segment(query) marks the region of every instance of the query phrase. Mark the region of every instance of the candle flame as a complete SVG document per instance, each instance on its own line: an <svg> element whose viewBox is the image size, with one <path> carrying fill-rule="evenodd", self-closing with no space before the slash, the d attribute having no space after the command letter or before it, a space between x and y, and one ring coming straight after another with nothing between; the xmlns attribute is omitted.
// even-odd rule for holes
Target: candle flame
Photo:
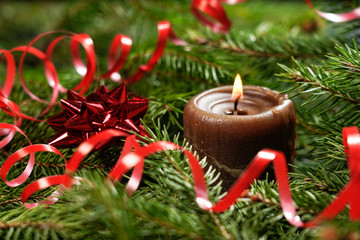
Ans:
<svg viewBox="0 0 360 240"><path fill-rule="evenodd" d="M236 101L240 99L243 95L243 87L241 78L239 74L237 74L235 78L234 85L232 93L231 101Z"/></svg>

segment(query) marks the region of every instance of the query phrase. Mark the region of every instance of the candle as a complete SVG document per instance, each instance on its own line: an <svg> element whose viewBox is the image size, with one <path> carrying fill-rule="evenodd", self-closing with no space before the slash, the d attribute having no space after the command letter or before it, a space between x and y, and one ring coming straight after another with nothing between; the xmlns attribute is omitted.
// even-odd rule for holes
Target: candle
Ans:
<svg viewBox="0 0 360 240"><path fill-rule="evenodd" d="M206 156L208 163L220 171L225 189L232 185L255 155L262 149L267 148L282 151L286 156L288 163L293 163L295 151L295 136L296 138L295 125L296 119L294 106L291 100L287 96L264 87L247 85L243 89L243 93L234 90L233 95L233 86L226 86L208 90L195 96L186 104L183 117L184 127L184 136L201 158Z"/></svg>

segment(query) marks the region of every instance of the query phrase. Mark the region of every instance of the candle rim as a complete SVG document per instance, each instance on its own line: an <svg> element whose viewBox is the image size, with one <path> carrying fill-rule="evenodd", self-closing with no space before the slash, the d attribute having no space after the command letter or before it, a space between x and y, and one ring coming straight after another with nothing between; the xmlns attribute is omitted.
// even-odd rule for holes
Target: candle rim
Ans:
<svg viewBox="0 0 360 240"><path fill-rule="evenodd" d="M200 98L212 92L217 92L221 93L223 89L229 90L229 92L225 92L231 94L233 85L222 86L206 90L196 95L192 99L188 100L193 102L197 109L201 111L207 115L211 115L217 118L221 117L225 119L231 118L235 118L248 119L262 117L272 115L282 111L282 109L286 109L289 104L293 104L292 100L288 98L288 94L283 94L279 92L266 87L254 85L244 85L244 97L248 90L253 90L260 89L266 91L266 95L274 97L277 101L274 106L268 109L261 112L255 114L241 115L228 115L224 114L216 113L206 110L199 106L198 102Z"/></svg>

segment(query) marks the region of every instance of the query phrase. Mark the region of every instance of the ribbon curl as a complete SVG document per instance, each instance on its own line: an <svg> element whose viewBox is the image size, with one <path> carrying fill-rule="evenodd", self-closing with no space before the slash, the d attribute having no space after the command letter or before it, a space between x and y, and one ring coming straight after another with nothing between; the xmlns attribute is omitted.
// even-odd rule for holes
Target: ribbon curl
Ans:
<svg viewBox="0 0 360 240"><path fill-rule="evenodd" d="M45 177L37 180L25 187L21 195L22 202L29 208L42 204L53 204L61 192L57 191L49 198L39 203L26 203L29 197L37 191L58 185L69 188L76 183L75 174L83 159L93 150L101 147L115 137L127 137L123 150L117 162L108 175L108 182L114 182L120 180L125 173L134 167L134 170L126 187L126 191L130 196L138 188L142 177L145 157L160 151L173 150L181 150L187 156L193 177L197 203L202 209L219 213L225 211L233 205L252 181L258 177L270 163L274 164L275 174L278 185L281 205L285 218L293 225L299 227L312 227L318 225L321 221L334 218L348 203L350 207L350 220L360 220L360 207L357 203L360 193L360 136L357 127L350 127L343 130L344 146L350 172L350 181L331 203L318 215L312 220L306 223L302 222L296 211L292 198L289 184L286 161L284 155L280 152L268 149L260 151L223 199L214 204L209 201L204 173L196 157L189 151L174 143L162 141L151 143L145 146L140 146L136 141L134 135L118 130L111 129L105 130L81 143L68 163L59 150L49 145L43 144L33 145L29 140L29 145L13 153L4 163L0 170L0 177L8 186L13 187L19 186L27 180L31 174L35 161L35 152L48 152L56 154L63 158L66 164L64 174ZM46 113L56 101L59 93L67 90L60 84L56 69L51 60L53 50L60 41L66 38L70 38L70 51L75 69L82 77L81 81L74 89L81 94L85 93L94 79L96 71L96 57L93 42L87 34L68 34L57 38L50 43L45 53L32 46L36 41L51 33L45 33L36 38L28 45L14 48L9 51L0 49L0 54L3 54L7 64L7 71L3 88L0 88L0 108L10 115L15 117L15 125L0 123L0 135L7 135L0 143L0 148L9 143L16 131L27 137L19 128L23 118L40 121L22 113L17 105L8 99L14 83L16 68L12 52L18 51L22 52L19 69L20 80L24 89L33 100L49 104L41 114ZM193 0L191 8L197 18L204 24L210 27L213 31L225 33L229 30L231 23L222 7L220 2L231 4L240 3L246 0ZM53 91L49 102L39 98L28 89L23 76L23 65L27 52L40 59L44 64L45 76ZM138 81L156 65L164 50L168 38L172 39L177 45L185 45L186 43L177 38L172 31L168 20L158 23L159 38L155 51L147 64L141 65L131 77L123 80L126 83L133 83ZM99 78L110 78L114 81L122 80L118 72L125 63L131 48L131 39L124 35L118 35L113 39L108 56L108 71ZM349 21L359 17L359 8L348 13L342 14L326 13L316 10L319 15L329 20L337 22ZM18 177L7 182L6 178L13 165L27 155L30 155L26 168ZM81 60L79 47L81 44L84 48L86 59L86 64ZM204 16L202 12L213 18L216 22ZM115 57L120 47L122 48L119 56ZM305 1L312 7L310 0Z"/></svg>
<svg viewBox="0 0 360 240"><path fill-rule="evenodd" d="M191 4L191 10L193 14L198 20L200 22L207 27L209 27L213 32L226 34L230 30L231 22L228 17L221 3L230 4L235 4L242 3L248 0L193 0ZM335 22L345 22L354 20L360 18L360 7L356 8L351 11L344 13L330 13L321 11L315 8L311 2L311 0L305 0L308 5L315 10L318 15L330 21Z"/></svg>
<svg viewBox="0 0 360 240"><path fill-rule="evenodd" d="M89 35L83 33L77 34L66 32L46 32L33 39L28 45L16 47L10 50L6 50L0 49L0 55L3 55L0 62L5 59L7 64L7 68L4 86L0 90L0 108L10 115L15 117L15 126L20 127L23 118L35 121L43 121L22 113L17 104L9 100L16 75L16 64L13 55L14 52L22 52L21 58L19 64L19 76L22 87L27 94L34 100L48 105L40 114L41 117L50 110L57 101L59 92L65 92L68 90L60 84L59 77L55 66L51 59L55 48L63 39L70 38L70 52L72 61L75 69L82 77L80 81L72 90L77 92L81 95L86 92L95 78L96 68L96 56L93 42ZM153 69L163 54L166 44L168 38L176 45L185 45L186 43L177 37L172 30L169 21L163 21L158 23L158 29L159 35L155 51L147 64L139 66L136 72L130 77L126 79L121 79L119 72L126 61L131 48L132 42L130 38L121 34L116 35L112 41L108 55L108 71L97 78L105 79L109 78L117 82L121 81L125 83L134 83L138 81L148 72ZM45 77L52 91L49 101L40 98L33 93L27 86L23 73L25 59L27 54L31 54L43 62L44 66ZM61 33L62 35L52 40L44 52L32 46L38 41L44 37L55 33ZM0 131L0 136L7 136L0 141L0 147L5 146L13 137L16 131L7 129ZM86 60L86 64L82 61L80 51L80 44L84 49ZM119 56L117 56L117 52L121 46L122 48Z"/></svg>
<svg viewBox="0 0 360 240"><path fill-rule="evenodd" d="M309 6L315 10L317 14L325 19L330 21L339 23L342 22L346 22L354 20L360 18L360 7L358 7L348 12L344 13L334 13L324 12L317 9L313 6L310 0L305 0Z"/></svg>
<svg viewBox="0 0 360 240"><path fill-rule="evenodd" d="M59 195L58 191L49 198L39 203L26 203L27 199L37 191L53 186L60 185L68 189L76 182L75 174L84 158L94 149L101 147L115 137L127 137L123 150L116 163L107 178L110 183L119 181L125 173L134 168L126 188L126 192L131 195L135 192L141 181L145 158L150 155L161 151L180 150L185 154L189 162L193 178L197 204L202 209L219 213L226 211L235 203L242 193L266 168L270 163L274 163L275 174L283 213L288 222L294 226L304 228L317 226L322 220L329 220L335 217L349 204L351 220L360 220L360 206L357 202L360 195L360 135L357 127L348 127L343 129L343 142L350 173L350 181L329 205L313 219L306 223L302 222L296 211L291 194L286 160L282 152L269 149L264 149L258 153L229 191L221 200L214 204L210 202L203 170L197 159L191 152L176 144L165 141L154 142L144 146L140 146L135 136L119 130L109 129L103 131L80 144L68 162L64 159L66 163L65 174L45 177L37 180L25 187L21 195L22 202L28 207L33 207L42 203L53 204ZM57 149L48 145L31 145L16 152L7 159L0 170L0 175L4 182L8 172L13 164L23 157L36 152L43 151L55 153L63 157ZM12 184L6 182L8 186L14 187L22 183L29 177L31 170L26 170L26 176ZM0 128L15 130L23 134L18 128L9 124L0 124Z"/></svg>

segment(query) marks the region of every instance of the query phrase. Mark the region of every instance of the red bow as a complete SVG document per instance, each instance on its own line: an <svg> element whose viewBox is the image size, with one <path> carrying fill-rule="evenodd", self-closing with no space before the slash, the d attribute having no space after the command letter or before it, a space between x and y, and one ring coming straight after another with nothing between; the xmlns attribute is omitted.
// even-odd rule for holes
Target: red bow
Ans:
<svg viewBox="0 0 360 240"><path fill-rule="evenodd" d="M137 96L131 93L127 93L125 84L122 84L110 91L104 86L100 87L96 92L91 94L86 98L70 90L67 92L68 100L62 99L61 104L64 111L48 119L48 124L59 131L49 144L59 148L64 148L75 147L91 137L106 129L118 129L129 133L132 131L139 134L144 134L143 128L140 123L140 119L145 115L148 107L148 99Z"/></svg>

